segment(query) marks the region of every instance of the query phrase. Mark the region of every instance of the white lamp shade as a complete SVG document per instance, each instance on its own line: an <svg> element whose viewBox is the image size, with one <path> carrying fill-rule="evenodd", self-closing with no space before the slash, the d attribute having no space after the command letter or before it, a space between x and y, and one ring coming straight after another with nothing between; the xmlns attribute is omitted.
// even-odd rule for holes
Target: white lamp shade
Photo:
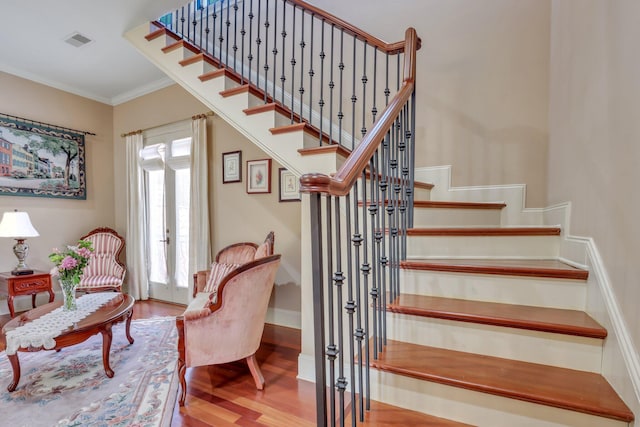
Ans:
<svg viewBox="0 0 640 427"><path fill-rule="evenodd" d="M0 237L24 238L40 236L31 223L29 216L26 212L21 212L15 211L13 212L5 212L0 223Z"/></svg>

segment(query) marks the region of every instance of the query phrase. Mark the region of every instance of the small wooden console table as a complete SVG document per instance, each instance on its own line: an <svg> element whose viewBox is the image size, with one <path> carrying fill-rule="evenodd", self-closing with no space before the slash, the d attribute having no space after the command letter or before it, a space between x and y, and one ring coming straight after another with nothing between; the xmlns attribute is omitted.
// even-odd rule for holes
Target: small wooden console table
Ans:
<svg viewBox="0 0 640 427"><path fill-rule="evenodd" d="M6 296L10 314L12 318L15 316L14 305L13 303L14 297L24 295L32 295L32 308L35 308L35 304L36 294L43 292L49 292L49 303L54 302L54 294L52 290L51 277L48 272L40 271L34 271L34 274L22 275L13 275L9 272L4 272L0 273L0 296Z"/></svg>

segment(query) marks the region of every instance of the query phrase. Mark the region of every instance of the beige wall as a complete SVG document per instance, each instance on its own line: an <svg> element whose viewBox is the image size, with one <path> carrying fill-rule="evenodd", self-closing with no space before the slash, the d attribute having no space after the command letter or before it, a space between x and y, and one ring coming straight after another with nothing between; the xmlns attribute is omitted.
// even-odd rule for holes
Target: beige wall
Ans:
<svg viewBox="0 0 640 427"><path fill-rule="evenodd" d="M27 211L40 236L26 240L30 247L27 263L33 268L47 270L52 267L47 257L53 248L72 243L88 231L98 226L115 227L113 206L114 202L113 133L113 110L110 106L65 92L8 74L0 72L0 112L60 126L93 132L95 136L87 135L85 140L86 154L86 174L87 200L70 200L51 198L0 196L0 212L15 209ZM6 271L14 268L17 262L11 249L14 240L0 238L0 271Z"/></svg>
<svg viewBox="0 0 640 427"><path fill-rule="evenodd" d="M413 26L422 40L422 48L418 54L417 88L418 146L416 163L418 167L452 164L453 186L527 183L527 206L544 207L546 200L546 183L548 126L549 0L405 0L397 2L358 0L310 0L316 5L388 42L402 40L406 27Z"/></svg>
<svg viewBox="0 0 640 427"><path fill-rule="evenodd" d="M640 3L635 0L553 0L552 5L549 172L548 194L550 203L572 201L571 234L593 237L607 269L609 280L636 349L640 348L640 312L637 307L640 296L638 282L640 275L640 224L640 198L638 188L640 181L640 57L637 52L640 38Z"/></svg>
<svg viewBox="0 0 640 427"><path fill-rule="evenodd" d="M276 311L276 321L289 324L300 317L300 202L279 203L278 195L278 163L272 161L272 193L247 195L246 190L246 180L244 176L241 183L222 184L222 152L242 150L243 174L248 160L267 158L266 154L217 116L208 119L209 143L210 185L210 207L212 216L211 239L213 253L230 244L243 241L261 242L270 230L275 231L275 250L283 255L280 269L276 278L276 289L272 297L271 308ZM119 135L137 129L146 129L189 118L193 115L206 112L207 108L179 86L175 85L114 107L115 188L125 189L125 158L124 141ZM126 223L126 195L124 189L115 194L115 209L116 223L124 228Z"/></svg>

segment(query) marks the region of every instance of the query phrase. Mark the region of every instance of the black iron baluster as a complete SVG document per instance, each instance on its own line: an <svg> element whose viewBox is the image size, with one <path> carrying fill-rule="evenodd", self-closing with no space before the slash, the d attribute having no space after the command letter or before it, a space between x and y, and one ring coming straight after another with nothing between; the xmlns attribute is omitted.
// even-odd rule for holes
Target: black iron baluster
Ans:
<svg viewBox="0 0 640 427"><path fill-rule="evenodd" d="M371 111L372 117L372 124L375 124L378 111L376 105L376 97L378 88L377 85L377 55L378 49L374 47L373 56L374 54L373 61L373 74L372 97L372 107Z"/></svg>
<svg viewBox="0 0 640 427"><path fill-rule="evenodd" d="M335 55L334 44L334 40L335 26L333 23L331 27L330 58L330 76L329 87L330 91L329 100L329 139L331 143L334 140L333 135L333 117L334 95L334 90L335 86L334 79L334 59Z"/></svg>
<svg viewBox="0 0 640 427"><path fill-rule="evenodd" d="M352 65L352 94L350 99L352 104L351 119L351 149L353 150L355 147L355 138L356 132L355 128L356 112L356 104L357 100L356 91L356 58L357 48L356 44L357 38L353 35L353 42Z"/></svg>
<svg viewBox="0 0 640 427"><path fill-rule="evenodd" d="M228 69L229 67L229 41L230 37L229 34L231 22L230 21L230 13L229 0L227 0L226 5L226 15L225 24L226 28L225 41L225 50L226 56L225 63ZM224 4L224 0L222 0L221 3Z"/></svg>
<svg viewBox="0 0 640 427"><path fill-rule="evenodd" d="M361 101L362 109L362 126L360 131L363 138L367 131L366 124L366 91L368 79L367 74L367 49L368 45L365 40L363 48L363 74L361 79L362 83L362 103Z"/></svg>
<svg viewBox="0 0 640 427"><path fill-rule="evenodd" d="M326 350L327 359L329 363L329 374L330 394L329 404L330 408L331 426L335 425L336 411L335 393L336 389L335 376L335 360L338 354L338 349L335 343L334 297L333 280L334 276L333 267L334 260L333 253L334 244L333 243L333 218L331 210L333 196L326 197L326 216L327 260L326 265L328 278L331 282L327 283L327 292L328 342ZM339 223L339 217L334 219ZM336 246L340 245L339 238ZM338 197L335 202L338 203Z"/></svg>
<svg viewBox="0 0 640 427"><path fill-rule="evenodd" d="M270 25L269 18L269 0L266 0L265 19L264 25L265 29L265 36L264 57L265 55L263 68L264 70L264 102L267 103L268 84L268 70L269 72L268 53L269 29Z"/></svg>
<svg viewBox="0 0 640 427"><path fill-rule="evenodd" d="M357 181L352 189L355 195L353 203L354 207L353 222L353 230L351 238L351 242L354 247L354 259L353 263L356 273L354 274L356 294L357 298L356 303L359 308L357 318L357 328L355 334L360 352L359 356L359 360L365 367L368 366L368 352L366 340L368 336L367 314L368 310L367 297L367 289L364 289L361 282L361 277L359 273L360 267L360 254L363 240L360 232L359 219L358 194L359 194ZM361 350L364 345L365 350L364 359L363 361ZM361 387L360 396L362 397L363 390Z"/></svg>
<svg viewBox="0 0 640 427"><path fill-rule="evenodd" d="M253 45L252 41L253 35L253 21L254 17L253 8L253 0L250 0L250 10L248 15L249 19L249 44L248 42L249 48L249 53L247 58L248 60L248 78L249 82L251 82L253 70L252 63L253 65Z"/></svg>
<svg viewBox="0 0 640 427"><path fill-rule="evenodd" d="M273 101L277 101L276 92L276 81L277 63L278 65L277 56L278 52L277 45L278 45L277 40L277 25L278 11L277 9L278 1L276 0L274 2L274 15L273 28L274 28L273 32L274 40L272 52L273 54L273 64L272 85L273 89L272 93L272 97ZM266 97L265 100L266 103Z"/></svg>
<svg viewBox="0 0 640 427"><path fill-rule="evenodd" d="M338 119L339 123L338 128L338 139L339 145L343 146L342 139L342 123L344 116L342 106L343 108L343 80L344 64L343 60L344 48L344 31L342 28L341 32L340 45L340 61L338 67L340 71L339 76L339 104Z"/></svg>
<svg viewBox="0 0 640 427"><path fill-rule="evenodd" d="M301 16L301 30L300 53L300 86L299 90L300 100L300 113L299 115L301 122L303 118L304 94L305 90L304 85L304 54L306 45L305 38L305 16L304 11Z"/></svg>
<svg viewBox="0 0 640 427"><path fill-rule="evenodd" d="M360 268L362 274L364 303L362 305L368 309L364 309L364 324L366 328L366 335L367 339L371 334L369 331L369 301L368 299L369 293L372 297L372 302L375 307L377 300L377 289L375 286L369 287L369 277L371 270L369 262L369 256L368 233L367 229L368 225L367 216L367 197L366 174L363 170L362 177L362 207L360 210L362 213L362 237L363 243L362 247L363 259ZM366 409L370 410L370 369L365 370L365 391L361 391L361 394L364 394L366 399ZM369 343L365 342L365 366L370 366L370 352ZM375 315L372 323L374 323L373 328L374 344L376 334ZM363 417L360 421L364 421ZM357 183L355 187L357 190Z"/></svg>
<svg viewBox="0 0 640 427"><path fill-rule="evenodd" d="M262 41L260 36L261 16L261 0L258 0L258 12L256 26L257 39L256 40L256 84L257 88L260 88L260 48ZM266 81L265 83L265 92L266 90Z"/></svg>
<svg viewBox="0 0 640 427"><path fill-rule="evenodd" d="M224 0L223 0L219 2L220 6L220 10L219 17L220 15L219 30L219 34L218 38L219 44L219 57L220 61L224 66L226 69L228 66L228 64L225 60L224 62L222 57L223 51L223 43L225 39L224 38L223 33L224 21L223 23L224 16L224 12L223 8Z"/></svg>
<svg viewBox="0 0 640 427"><path fill-rule="evenodd" d="M341 310L343 306L343 293L344 275L342 269L342 251L340 242L342 241L341 226L340 198L336 196L334 213L336 242L335 271L333 278L334 284L336 288L336 305L337 327L338 337L337 341L338 345L338 377L335 385L339 395L339 403L340 425L344 427L344 418L345 414L344 410L345 402L345 398L344 394L347 386L347 381L344 375L344 331L343 316Z"/></svg>
<svg viewBox="0 0 640 427"><path fill-rule="evenodd" d="M294 115L295 107L294 109L295 95L295 67L297 63L296 58L296 35L297 31L296 22L296 6L294 5L293 13L292 32L292 46L291 44L292 57L290 62L291 64L291 91L290 95L291 99L291 106L290 110L291 114L291 123L295 122L294 121ZM304 15L304 12L301 8L301 15Z"/></svg>
<svg viewBox="0 0 640 427"><path fill-rule="evenodd" d="M246 41L245 37L246 35L245 20L245 8L246 2L242 1L241 25L242 25L240 33L241 35L241 52L240 56L241 60L240 69L241 78L240 85L244 85L244 74L245 68L244 63L245 45Z"/></svg>
<svg viewBox="0 0 640 427"><path fill-rule="evenodd" d="M385 105L388 105L389 101L390 90L389 85L389 55L390 54L386 53L386 63L385 68L386 66L385 77L386 75L385 81L386 85L384 90L385 98Z"/></svg>
<svg viewBox="0 0 640 427"><path fill-rule="evenodd" d="M209 5L206 6L205 19L205 52L209 53L209 35L210 31L209 24Z"/></svg>
<svg viewBox="0 0 640 427"><path fill-rule="evenodd" d="M199 25L200 31L200 36L197 45L198 46L202 49L202 43L204 27L202 24L204 16L204 7L201 6L199 11L200 13L200 27Z"/></svg>
<svg viewBox="0 0 640 427"><path fill-rule="evenodd" d="M326 55L324 50L325 42L325 20L323 19L321 23L321 50L319 55L320 57L320 98L318 104L320 109L319 113L319 117L320 121L319 126L320 133L319 138L319 146L323 145L322 144L322 140L324 119L324 107L325 103L324 98L324 63Z"/></svg>
<svg viewBox="0 0 640 427"><path fill-rule="evenodd" d="M409 181L410 179L409 188L412 190L409 194L409 228L414 228L414 211L415 189L415 146L416 124L416 95L415 82L414 84L414 89L411 96L411 127L410 125L411 133L410 163L409 166L410 174Z"/></svg>
<svg viewBox="0 0 640 427"><path fill-rule="evenodd" d="M238 9L237 0L234 0L234 6L233 4L234 14L234 33L232 51L233 49L233 68L237 73L237 52L238 48L237 41L237 17Z"/></svg>
<svg viewBox="0 0 640 427"><path fill-rule="evenodd" d="M353 265L352 261L353 255L353 245L347 245L346 257L347 271L348 295L348 300L345 308L349 316L349 331L358 343L358 363L360 378L362 374L362 361L361 344L362 338L360 318L360 298L356 288L355 295L356 300L354 302L354 292ZM351 395L356 397L355 368L355 362L354 339L350 337L350 363L351 385ZM348 194L345 206L346 235L348 236L351 232L352 225L351 222L351 209ZM356 313L357 317L354 330L354 313ZM352 426L356 418L354 413L352 417ZM355 405L353 407L355 412Z"/></svg>
<svg viewBox="0 0 640 427"><path fill-rule="evenodd" d="M281 69L281 75L280 79L281 83L281 102L282 106L285 106L285 84L286 80L285 69L286 43L287 32L286 29L286 13L287 7L286 0L282 0L282 30L281 34L282 38L282 46ZM295 6L294 4L293 14L295 15ZM275 86L275 79L274 84ZM275 102L275 96L274 99Z"/></svg>
<svg viewBox="0 0 640 427"><path fill-rule="evenodd" d="M313 101L313 78L315 73L313 67L313 51L314 53L313 45L315 37L314 36L314 25L315 15L311 14L310 23L311 21L310 34L310 51L309 55L310 61L310 68L308 73L309 77L309 95L308 106L309 112L308 121L311 126L313 124L312 120L312 116L313 108L312 109Z"/></svg>
<svg viewBox="0 0 640 427"><path fill-rule="evenodd" d="M184 34L184 24L185 20L184 13L184 6L182 6L181 9L181 13L180 24L181 26L180 31L180 35L183 36Z"/></svg>
<svg viewBox="0 0 640 427"><path fill-rule="evenodd" d="M213 26L212 24L211 39L212 48L211 53L212 57L215 58L216 42L216 23L218 16L216 9L217 5L217 3L213 3L213 8L212 6L213 11L211 15L212 16ZM222 64L222 62L220 59L219 63Z"/></svg>
<svg viewBox="0 0 640 427"><path fill-rule="evenodd" d="M192 15L191 16L192 9L191 11L192 5L192 3L188 3L187 6L187 15L186 20L190 19ZM191 32L191 28L190 24L194 24L192 22L188 22L187 25L187 30L186 39L189 40L190 38Z"/></svg>

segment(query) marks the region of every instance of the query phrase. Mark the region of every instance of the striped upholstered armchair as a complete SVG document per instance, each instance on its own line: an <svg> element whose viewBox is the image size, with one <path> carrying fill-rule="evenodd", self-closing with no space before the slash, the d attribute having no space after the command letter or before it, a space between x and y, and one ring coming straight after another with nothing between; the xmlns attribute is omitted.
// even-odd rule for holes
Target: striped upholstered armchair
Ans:
<svg viewBox="0 0 640 427"><path fill-rule="evenodd" d="M83 274L77 290L84 292L94 292L112 290L121 292L126 270L124 264L119 261L119 257L125 245L124 238L118 234L115 230L105 227L101 227L93 230L80 239L92 242L94 252Z"/></svg>

